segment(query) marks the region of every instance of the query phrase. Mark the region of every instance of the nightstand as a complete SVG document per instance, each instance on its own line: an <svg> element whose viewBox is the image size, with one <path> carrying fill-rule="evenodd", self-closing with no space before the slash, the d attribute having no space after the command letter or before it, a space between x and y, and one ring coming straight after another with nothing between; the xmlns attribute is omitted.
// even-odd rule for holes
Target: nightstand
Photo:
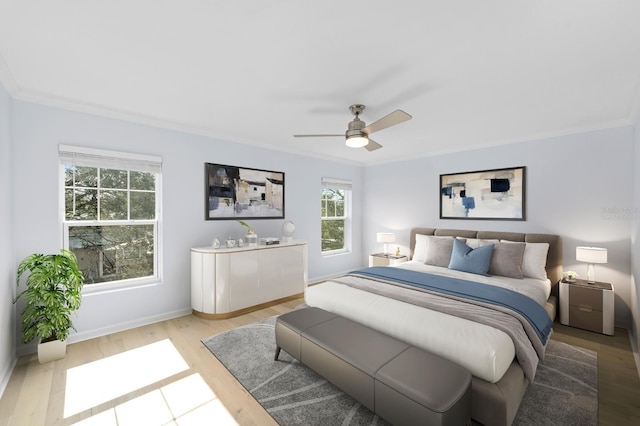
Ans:
<svg viewBox="0 0 640 426"><path fill-rule="evenodd" d="M403 255L397 256L391 254L377 253L375 254L369 255L369 267L376 266L390 266L399 264L407 261L408 257Z"/></svg>
<svg viewBox="0 0 640 426"><path fill-rule="evenodd" d="M572 283L561 281L559 290L560 304L560 322L563 324L596 332L609 335L614 335L614 289L611 283L596 282L592 284L588 284L585 280L578 280Z"/></svg>

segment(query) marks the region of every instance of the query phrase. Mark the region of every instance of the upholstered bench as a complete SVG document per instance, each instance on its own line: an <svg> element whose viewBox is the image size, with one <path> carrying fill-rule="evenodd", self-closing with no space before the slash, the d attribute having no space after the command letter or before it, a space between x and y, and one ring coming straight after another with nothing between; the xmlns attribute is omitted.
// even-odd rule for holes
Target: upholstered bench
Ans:
<svg viewBox="0 0 640 426"><path fill-rule="evenodd" d="M454 363L357 323L318 308L305 308L286 313L277 318L275 330L277 360L282 349L333 383L366 407L394 425L464 425L469 421L471 406L471 373Z"/></svg>

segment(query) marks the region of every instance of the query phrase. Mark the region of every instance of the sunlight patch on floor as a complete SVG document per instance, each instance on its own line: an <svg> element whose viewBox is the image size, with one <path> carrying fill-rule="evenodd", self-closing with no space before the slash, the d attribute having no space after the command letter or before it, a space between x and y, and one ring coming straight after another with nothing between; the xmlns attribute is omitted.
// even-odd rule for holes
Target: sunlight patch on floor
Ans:
<svg viewBox="0 0 640 426"><path fill-rule="evenodd" d="M164 425L172 421L173 417L166 403L160 390L155 390L115 407L116 418L119 426L132 425Z"/></svg>
<svg viewBox="0 0 640 426"><path fill-rule="evenodd" d="M175 426L199 426L205 424L212 424L223 426L237 426L238 424L199 374L194 374L126 402L106 411L74 424L76 426L137 426L142 425Z"/></svg>
<svg viewBox="0 0 640 426"><path fill-rule="evenodd" d="M183 358L168 338L161 341L93 362L67 370L67 377L65 397L64 418L68 417L89 409L186 370L189 368Z"/></svg>

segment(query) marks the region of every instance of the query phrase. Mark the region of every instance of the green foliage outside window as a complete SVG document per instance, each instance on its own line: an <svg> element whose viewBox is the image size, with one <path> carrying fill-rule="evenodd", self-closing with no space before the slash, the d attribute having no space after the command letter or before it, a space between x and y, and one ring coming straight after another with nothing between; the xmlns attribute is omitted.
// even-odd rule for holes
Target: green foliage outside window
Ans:
<svg viewBox="0 0 640 426"><path fill-rule="evenodd" d="M344 190L336 189L324 188L322 192L321 203L321 215L322 219L321 232L322 251L340 250L345 248L345 207L346 195Z"/></svg>
<svg viewBox="0 0 640 426"><path fill-rule="evenodd" d="M69 244L78 259L78 264L85 277L85 284L92 284L150 276L154 276L154 225L119 225L115 226L69 226Z"/></svg>
<svg viewBox="0 0 640 426"><path fill-rule="evenodd" d="M68 223L68 247L78 258L78 264L84 275L86 284L153 276L155 260L156 178L155 173L88 167L65 165L65 219Z"/></svg>
<svg viewBox="0 0 640 426"><path fill-rule="evenodd" d="M152 173L110 169L101 169L89 167L78 167L67 165L65 169L65 220L150 220L155 219L155 175Z"/></svg>

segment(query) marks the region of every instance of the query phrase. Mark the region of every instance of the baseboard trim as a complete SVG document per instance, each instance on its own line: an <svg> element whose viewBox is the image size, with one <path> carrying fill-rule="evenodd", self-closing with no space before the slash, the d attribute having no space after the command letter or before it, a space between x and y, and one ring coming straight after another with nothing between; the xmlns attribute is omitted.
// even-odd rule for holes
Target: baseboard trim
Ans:
<svg viewBox="0 0 640 426"><path fill-rule="evenodd" d="M190 307L161 314L137 319L132 321L124 322L101 328L70 334L67 340L67 344L71 344L123 331L163 321L183 316L189 315L193 312ZM37 345L26 345L18 349L18 357L37 352Z"/></svg>
<svg viewBox="0 0 640 426"><path fill-rule="evenodd" d="M635 339L631 329L629 328L628 327L627 331L629 335L629 341L630 339L632 353L634 357L636 367L638 374L639 379L640 377L640 342L637 342Z"/></svg>
<svg viewBox="0 0 640 426"><path fill-rule="evenodd" d="M191 314L191 307L142 318L139 318L135 320L121 323L98 329L86 331L84 332L71 334L67 342L70 344L127 330L167 320Z"/></svg>
<svg viewBox="0 0 640 426"><path fill-rule="evenodd" d="M0 376L0 399L2 397L17 363L19 357L13 357L12 362L9 363L8 367Z"/></svg>

